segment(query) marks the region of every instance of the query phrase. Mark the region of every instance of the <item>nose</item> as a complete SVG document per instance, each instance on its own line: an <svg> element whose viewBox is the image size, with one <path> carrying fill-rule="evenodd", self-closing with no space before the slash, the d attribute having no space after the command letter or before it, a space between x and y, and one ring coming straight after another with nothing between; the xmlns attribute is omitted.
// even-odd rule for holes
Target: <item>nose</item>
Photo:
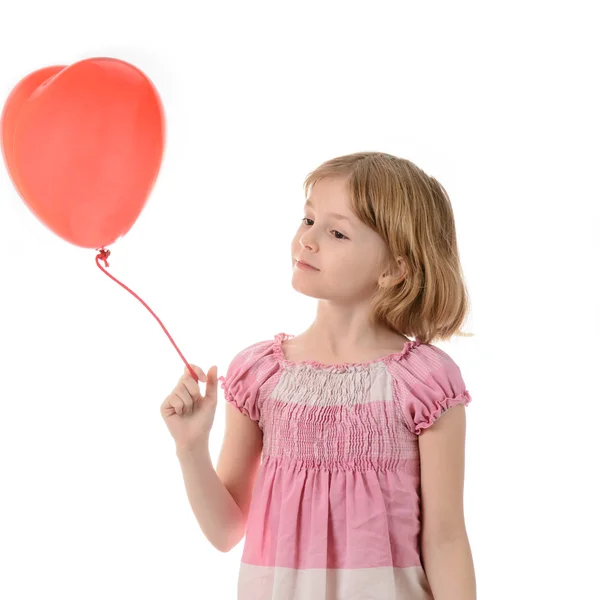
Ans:
<svg viewBox="0 0 600 600"><path fill-rule="evenodd" d="M305 232L300 236L299 241L302 247L306 249L314 250L317 244L313 240L311 236L312 229L310 230Z"/></svg>
<svg viewBox="0 0 600 600"><path fill-rule="evenodd" d="M306 240L301 239L300 242L301 246L306 249L308 249L312 251L314 251L314 245L310 242L304 241Z"/></svg>

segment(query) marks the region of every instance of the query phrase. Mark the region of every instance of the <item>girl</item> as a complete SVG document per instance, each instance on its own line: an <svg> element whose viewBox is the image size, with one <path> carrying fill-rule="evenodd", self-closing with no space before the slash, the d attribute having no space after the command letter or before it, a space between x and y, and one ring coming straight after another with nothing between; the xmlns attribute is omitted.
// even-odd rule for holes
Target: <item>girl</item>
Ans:
<svg viewBox="0 0 600 600"><path fill-rule="evenodd" d="M187 370L161 406L161 413L175 441L189 500L203 533L215 547L226 553L246 535L238 581L238 600L475 600L475 577L463 513L465 407L472 401L455 361L430 341L465 334L459 331L469 305L458 254L452 206L443 187L411 162L383 153L361 152L329 160L309 174L305 182L306 211L291 245L292 285L298 292L319 299L313 324L299 336L281 333L242 349L232 360L225 377L217 378L216 366L205 372L192 366L207 388L204 397ZM227 404L225 436L216 471L208 453L208 440L217 401L217 381L221 382Z"/></svg>

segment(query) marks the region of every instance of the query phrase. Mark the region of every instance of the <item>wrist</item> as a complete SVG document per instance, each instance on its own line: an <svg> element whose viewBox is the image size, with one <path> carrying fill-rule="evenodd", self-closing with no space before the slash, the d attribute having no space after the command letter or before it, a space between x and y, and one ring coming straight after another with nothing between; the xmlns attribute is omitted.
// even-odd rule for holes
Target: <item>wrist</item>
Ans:
<svg viewBox="0 0 600 600"><path fill-rule="evenodd" d="M201 455L205 453L209 453L208 437L200 440L192 444L176 444L176 455L181 458L185 458L187 457Z"/></svg>

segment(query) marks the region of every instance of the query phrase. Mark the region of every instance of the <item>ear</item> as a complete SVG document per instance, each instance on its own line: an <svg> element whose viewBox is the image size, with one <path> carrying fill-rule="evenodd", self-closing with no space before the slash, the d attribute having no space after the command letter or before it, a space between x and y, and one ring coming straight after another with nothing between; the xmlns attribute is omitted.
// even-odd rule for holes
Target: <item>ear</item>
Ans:
<svg viewBox="0 0 600 600"><path fill-rule="evenodd" d="M404 258L397 255L395 264L390 261L389 265L385 272L380 277L378 283L380 287L392 287L402 282L405 278L407 274L406 264Z"/></svg>

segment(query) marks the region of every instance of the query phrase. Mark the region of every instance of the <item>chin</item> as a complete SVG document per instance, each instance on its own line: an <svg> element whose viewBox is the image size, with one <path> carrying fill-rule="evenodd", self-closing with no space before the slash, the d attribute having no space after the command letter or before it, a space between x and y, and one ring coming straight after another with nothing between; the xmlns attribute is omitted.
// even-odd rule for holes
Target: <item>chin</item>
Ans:
<svg viewBox="0 0 600 600"><path fill-rule="evenodd" d="M316 292L318 291L314 289L313 290L314 286L304 284L304 283L296 281L296 279L293 275L292 280L292 288L299 293L308 297L312 297L318 299L324 298Z"/></svg>

